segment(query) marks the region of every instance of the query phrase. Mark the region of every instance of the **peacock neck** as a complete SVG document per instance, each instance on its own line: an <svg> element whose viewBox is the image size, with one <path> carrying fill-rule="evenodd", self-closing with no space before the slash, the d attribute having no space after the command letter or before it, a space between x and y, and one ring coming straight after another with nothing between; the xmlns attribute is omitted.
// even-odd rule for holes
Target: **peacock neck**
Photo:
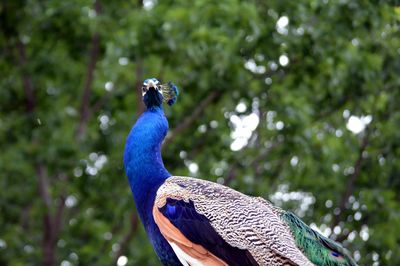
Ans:
<svg viewBox="0 0 400 266"><path fill-rule="evenodd" d="M154 221L152 214L152 210L157 190L171 174L165 169L161 155L161 144L166 135L168 128L168 123L161 107L152 106L145 111L139 118L132 128L127 140L124 153L124 164L139 215L149 236L151 242L156 252L164 265L179 265L180 263L171 247L162 235Z"/></svg>
<svg viewBox="0 0 400 266"><path fill-rule="evenodd" d="M139 118L133 127L128 137L125 149L124 158L124 163L126 171L139 214L145 226L153 223L153 219L151 219L151 211L157 190L160 186L171 174L165 169L161 155L161 144L166 135L168 128L168 123L161 107L154 107L145 111Z"/></svg>

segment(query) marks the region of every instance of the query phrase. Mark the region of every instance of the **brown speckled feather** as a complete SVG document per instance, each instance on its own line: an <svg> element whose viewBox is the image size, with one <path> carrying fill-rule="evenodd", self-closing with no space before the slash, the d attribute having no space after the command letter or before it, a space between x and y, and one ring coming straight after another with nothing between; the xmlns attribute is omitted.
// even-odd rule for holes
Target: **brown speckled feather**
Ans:
<svg viewBox="0 0 400 266"><path fill-rule="evenodd" d="M164 206L167 198L182 200L186 202L192 201L197 212L205 216L216 231L229 245L241 249L248 250L258 264L273 266L290 265L309 266L313 265L297 247L294 239L288 227L280 218L280 214L282 210L274 206L264 199L248 196L227 187L211 182L194 178L173 176L167 179L165 183L158 190L155 202L155 207L160 208Z"/></svg>

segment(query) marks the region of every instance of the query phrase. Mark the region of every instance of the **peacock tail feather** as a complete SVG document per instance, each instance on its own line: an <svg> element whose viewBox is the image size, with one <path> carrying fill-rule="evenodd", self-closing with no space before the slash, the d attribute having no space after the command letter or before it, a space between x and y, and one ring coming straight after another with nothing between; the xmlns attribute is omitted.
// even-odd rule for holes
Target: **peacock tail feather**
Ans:
<svg viewBox="0 0 400 266"><path fill-rule="evenodd" d="M351 258L346 250L341 245L330 239L323 236L309 227L294 214L290 212L284 212L281 217L288 225L293 235L297 245L307 257L311 261L316 265L327 266L358 266Z"/></svg>

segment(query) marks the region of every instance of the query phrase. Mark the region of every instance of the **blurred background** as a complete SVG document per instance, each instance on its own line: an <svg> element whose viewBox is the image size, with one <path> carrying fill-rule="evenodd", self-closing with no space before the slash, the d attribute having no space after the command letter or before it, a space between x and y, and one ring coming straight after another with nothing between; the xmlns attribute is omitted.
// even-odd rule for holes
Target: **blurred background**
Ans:
<svg viewBox="0 0 400 266"><path fill-rule="evenodd" d="M170 131L163 147L164 163L174 175L188 175L219 182L251 195L261 196L284 208L294 212L322 234L342 242L361 265L400 265L400 59L400 6L394 2L357 0L261 1L152 0L134 1L73 0L69 1L7 0L0 3L0 89L0 265L160 265L138 219L122 162L122 155L126 136L143 109L139 88L145 78L156 77L164 82L173 81L181 88L181 94L176 105L164 108L170 124Z"/></svg>

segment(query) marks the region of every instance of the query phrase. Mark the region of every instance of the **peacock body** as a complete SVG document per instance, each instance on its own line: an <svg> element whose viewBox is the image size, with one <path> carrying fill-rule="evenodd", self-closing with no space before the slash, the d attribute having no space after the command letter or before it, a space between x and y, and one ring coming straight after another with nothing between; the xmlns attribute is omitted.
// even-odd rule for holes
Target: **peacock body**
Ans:
<svg viewBox="0 0 400 266"><path fill-rule="evenodd" d="M163 112L162 103L164 101L171 105L175 102L178 91L174 84L160 85L157 79L146 79L143 85L143 99L147 109L136 122L128 136L124 154L124 164L139 215L155 251L164 265L267 265L271 266L288 265L354 266L356 264L341 245L319 234L306 225L295 215L274 206L265 199L248 196L222 185L207 181L189 177L173 176L164 167L161 155L161 144L167 133L168 122Z"/></svg>

